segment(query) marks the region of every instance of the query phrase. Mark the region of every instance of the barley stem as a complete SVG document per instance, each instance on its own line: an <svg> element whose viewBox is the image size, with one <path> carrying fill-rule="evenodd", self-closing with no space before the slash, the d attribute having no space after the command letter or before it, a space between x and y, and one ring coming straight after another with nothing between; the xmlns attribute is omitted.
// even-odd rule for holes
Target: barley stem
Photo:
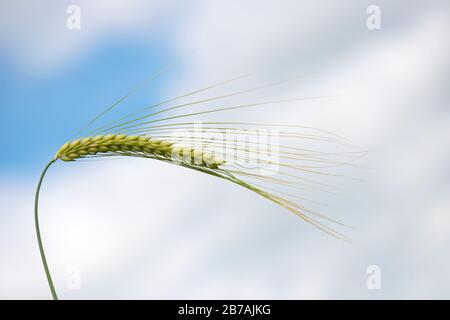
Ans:
<svg viewBox="0 0 450 320"><path fill-rule="evenodd" d="M39 194L42 182L45 175L50 166L57 160L54 159L49 162L43 171L40 177L36 191L35 200L35 225L38 243L41 257L47 278L48 283L51 291L52 296L54 300L58 300L58 299L53 283L48 266L45 255L41 237L39 224L38 213L38 206Z"/></svg>

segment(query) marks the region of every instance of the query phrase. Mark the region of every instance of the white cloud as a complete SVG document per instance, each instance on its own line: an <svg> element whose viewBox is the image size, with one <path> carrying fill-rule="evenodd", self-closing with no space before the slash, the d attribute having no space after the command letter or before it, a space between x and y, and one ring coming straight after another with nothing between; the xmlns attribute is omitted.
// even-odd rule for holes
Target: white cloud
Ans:
<svg viewBox="0 0 450 320"><path fill-rule="evenodd" d="M169 1L117 0L113 1L101 0L95 2L82 0L76 1L61 1L57 3L50 1L33 1L1 2L0 17L3 26L0 31L0 43L2 50L9 54L12 58L23 71L31 73L45 73L60 69L67 65L78 61L88 52L107 39L124 35L129 38L136 37L142 37L155 31L165 13L174 4ZM81 30L69 30L66 25L69 15L66 11L69 5L76 5L80 7Z"/></svg>

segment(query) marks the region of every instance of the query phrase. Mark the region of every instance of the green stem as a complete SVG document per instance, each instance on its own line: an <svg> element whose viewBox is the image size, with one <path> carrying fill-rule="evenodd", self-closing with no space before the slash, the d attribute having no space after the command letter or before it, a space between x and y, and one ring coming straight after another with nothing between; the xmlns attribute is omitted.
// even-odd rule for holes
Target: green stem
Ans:
<svg viewBox="0 0 450 320"><path fill-rule="evenodd" d="M34 211L35 215L35 225L38 243L41 257L42 261L45 271L47 279L51 292L52 296L54 300L58 300L58 299L53 283L48 266L45 255L42 242L39 225L38 212L38 208L39 194L42 182L45 175L50 166L57 160L53 158L53 160L49 162L43 171L40 177L38 185L36 190L35 203Z"/></svg>

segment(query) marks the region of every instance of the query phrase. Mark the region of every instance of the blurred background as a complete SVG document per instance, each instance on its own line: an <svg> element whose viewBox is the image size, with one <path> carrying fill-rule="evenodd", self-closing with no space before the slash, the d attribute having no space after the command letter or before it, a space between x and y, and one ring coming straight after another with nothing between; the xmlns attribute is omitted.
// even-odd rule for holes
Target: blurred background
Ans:
<svg viewBox="0 0 450 320"><path fill-rule="evenodd" d="M450 70L450 6L448 1L139 1L0 1L0 113L2 145L0 164L0 299L46 299L50 296L36 241L33 216L34 192L40 172L58 148L88 121L143 80L165 68L169 70L143 88L127 104L138 107L250 72L263 72L265 81L276 73L293 73L300 76L288 86L276 89L275 95L290 96L332 95L336 98L258 110L249 115L253 121L304 125L332 131L373 152L364 159L366 169L363 181L341 181L344 193L341 197L321 196L327 214L353 227L346 233L355 242L351 245L333 238L307 224L285 210L237 186L184 168L147 160L122 160L82 162L68 165L60 163L51 168L45 180L40 199L41 226L47 258L61 299L320 299L363 299L450 298L450 104L449 82Z"/></svg>

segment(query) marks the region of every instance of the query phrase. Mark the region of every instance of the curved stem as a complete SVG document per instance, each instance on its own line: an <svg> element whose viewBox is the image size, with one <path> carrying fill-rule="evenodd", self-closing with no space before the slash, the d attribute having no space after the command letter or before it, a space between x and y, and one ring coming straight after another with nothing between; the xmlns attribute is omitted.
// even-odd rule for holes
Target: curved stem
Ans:
<svg viewBox="0 0 450 320"><path fill-rule="evenodd" d="M53 283L48 266L45 255L42 242L39 225L38 212L38 206L39 194L42 182L45 175L50 166L57 160L53 158L53 160L49 162L43 171L40 177L36 191L35 200L34 212L35 216L35 225L38 243L41 257L42 261L45 271L47 279L51 292L52 296L54 300L58 300L58 299Z"/></svg>

